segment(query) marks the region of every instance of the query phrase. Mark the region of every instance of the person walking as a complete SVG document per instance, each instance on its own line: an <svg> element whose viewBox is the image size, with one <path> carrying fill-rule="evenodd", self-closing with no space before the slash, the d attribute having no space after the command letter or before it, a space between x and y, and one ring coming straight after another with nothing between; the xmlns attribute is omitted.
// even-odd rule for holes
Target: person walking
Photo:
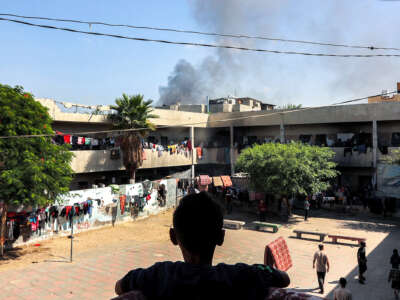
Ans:
<svg viewBox="0 0 400 300"><path fill-rule="evenodd" d="M310 207L309 197L307 196L305 200L304 205L305 215L304 220L307 221L308 219Z"/></svg>
<svg viewBox="0 0 400 300"><path fill-rule="evenodd" d="M346 290L347 281L346 279L342 277L339 281L340 287L335 290L334 293L334 300L352 300L352 294L347 288Z"/></svg>
<svg viewBox="0 0 400 300"><path fill-rule="evenodd" d="M392 289L394 290L394 294L396 299L399 299L400 281L400 273L399 266L397 265L393 265L392 269L390 271L388 279L388 282L392 281Z"/></svg>
<svg viewBox="0 0 400 300"><path fill-rule="evenodd" d="M360 246L357 252L357 258L359 270L359 281L361 284L365 284L365 282L366 278L362 275L367 271L367 267L366 248L366 243L361 241Z"/></svg>
<svg viewBox="0 0 400 300"><path fill-rule="evenodd" d="M330 265L329 264L329 260L325 252L324 251L324 245L320 243L319 247L318 245L319 249L314 255L313 263L313 267L315 270L315 265L316 263L316 268L318 281L320 290L320 293L323 294L324 292L324 283L326 272L329 272Z"/></svg>

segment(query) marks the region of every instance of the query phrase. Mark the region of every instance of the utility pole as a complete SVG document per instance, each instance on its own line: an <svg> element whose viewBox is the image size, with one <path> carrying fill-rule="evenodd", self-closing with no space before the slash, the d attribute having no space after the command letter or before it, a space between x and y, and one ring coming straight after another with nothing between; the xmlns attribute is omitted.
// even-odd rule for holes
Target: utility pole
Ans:
<svg viewBox="0 0 400 300"><path fill-rule="evenodd" d="M194 166L195 160L195 156L196 154L194 142L194 128L192 125L190 128L190 138L192 146L192 151L191 155L192 160L191 169L191 177L193 181L195 177L195 164Z"/></svg>
<svg viewBox="0 0 400 300"><path fill-rule="evenodd" d="M72 215L70 219L71 233L71 235L67 237L70 238L71 242L70 247L70 261L72 264L73 258L73 237L74 239L73 234L73 213L75 212L72 212ZM72 209L75 209L75 207L72 207Z"/></svg>
<svg viewBox="0 0 400 300"><path fill-rule="evenodd" d="M234 162L234 128L232 124L230 127L230 161L231 171L231 175L232 177L235 173Z"/></svg>
<svg viewBox="0 0 400 300"><path fill-rule="evenodd" d="M285 139L285 135L284 118L284 114L282 113L279 115L281 116L280 131L280 140L281 144L283 144L287 141Z"/></svg>

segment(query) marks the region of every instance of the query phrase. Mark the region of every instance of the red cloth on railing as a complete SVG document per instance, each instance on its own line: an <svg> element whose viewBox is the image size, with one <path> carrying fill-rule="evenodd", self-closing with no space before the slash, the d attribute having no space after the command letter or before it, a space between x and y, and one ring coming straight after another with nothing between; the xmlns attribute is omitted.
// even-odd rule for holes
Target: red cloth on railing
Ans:
<svg viewBox="0 0 400 300"><path fill-rule="evenodd" d="M274 266L278 269L282 271L286 271L292 267L292 262L288 248L286 242L283 237L279 237L279 238L267 245L265 249L264 258L264 264L270 266Z"/></svg>

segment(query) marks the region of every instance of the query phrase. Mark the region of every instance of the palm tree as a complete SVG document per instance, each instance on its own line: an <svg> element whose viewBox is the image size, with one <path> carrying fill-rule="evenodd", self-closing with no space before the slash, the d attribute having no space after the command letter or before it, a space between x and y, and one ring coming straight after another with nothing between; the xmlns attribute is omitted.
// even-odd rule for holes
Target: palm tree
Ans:
<svg viewBox="0 0 400 300"><path fill-rule="evenodd" d="M119 141L123 157L123 163L129 175L131 184L135 182L136 171L142 164L142 152L143 150L141 140L149 131L154 131L156 126L147 119L159 117L156 115L152 114L153 110L151 105L153 101L151 100L143 101L144 96L139 94L131 96L123 94L122 97L115 100L116 105L109 106L111 109L115 111L115 113L110 114L109 117L113 124L115 129L137 129L139 130L126 131L117 138Z"/></svg>

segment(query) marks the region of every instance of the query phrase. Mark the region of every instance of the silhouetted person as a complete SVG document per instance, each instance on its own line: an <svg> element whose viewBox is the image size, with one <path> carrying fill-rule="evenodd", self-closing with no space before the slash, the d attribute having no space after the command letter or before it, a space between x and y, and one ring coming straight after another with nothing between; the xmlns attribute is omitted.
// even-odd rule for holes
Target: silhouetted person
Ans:
<svg viewBox="0 0 400 300"><path fill-rule="evenodd" d="M267 208L265 201L261 199L259 202L258 206L259 214L259 219L261 222L265 222L266 218L266 214Z"/></svg>
<svg viewBox="0 0 400 300"><path fill-rule="evenodd" d="M328 258L325 252L324 251L324 246L325 245L321 244L317 247L319 247L319 251L315 252L313 260L313 268L315 268L315 264L316 264L316 268L318 281L320 290L320 293L323 294L324 292L324 283L326 272L329 272L330 267Z"/></svg>
<svg viewBox="0 0 400 300"><path fill-rule="evenodd" d="M342 277L339 281L340 287L335 290L334 293L334 300L352 300L352 296L351 292L347 289L346 290L347 281L346 279Z"/></svg>
<svg viewBox="0 0 400 300"><path fill-rule="evenodd" d="M359 271L359 282L362 284L364 284L366 279L363 275L367 270L367 266L366 249L366 244L365 242L361 242L360 246L357 252L357 256Z"/></svg>
<svg viewBox="0 0 400 300"><path fill-rule="evenodd" d="M399 268L400 262L400 257L398 253L398 251L399 250L395 249L394 248L393 253L391 257L390 262L393 268Z"/></svg>
<svg viewBox="0 0 400 300"><path fill-rule="evenodd" d="M229 265L222 263L212 267L212 263L215 247L223 244L225 232L222 228L223 224L223 216L221 207L205 192L187 195L183 198L176 209L173 216L173 226L170 230L170 239L173 244L179 246L185 262L173 262L169 261L159 262L148 268L132 270L116 283L115 290L118 295L134 290L140 290L149 300L156 299L257 299L264 300L268 293L270 287L287 287L290 281L287 274L264 265L249 265L240 263L233 265Z"/></svg>
<svg viewBox="0 0 400 300"><path fill-rule="evenodd" d="M308 219L310 207L309 197L307 196L304 202L304 206L305 214L304 220L307 221Z"/></svg>

